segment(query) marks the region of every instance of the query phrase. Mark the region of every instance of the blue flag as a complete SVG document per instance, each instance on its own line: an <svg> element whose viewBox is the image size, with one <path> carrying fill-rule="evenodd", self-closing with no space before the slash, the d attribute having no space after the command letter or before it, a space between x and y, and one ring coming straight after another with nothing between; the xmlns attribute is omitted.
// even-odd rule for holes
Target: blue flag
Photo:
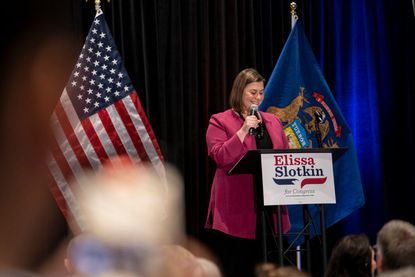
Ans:
<svg viewBox="0 0 415 277"><path fill-rule="evenodd" d="M335 161L333 165L336 199L336 204L328 204L324 205L325 211L326 227L330 226L349 215L362 206L365 202L357 159L352 134L332 94L315 58L309 43L300 24L297 22L291 32L284 47L265 89L265 97L259 109L274 114L282 121L291 148L346 148L345 152ZM292 225L289 240L293 240L296 234L304 228L302 205L288 205ZM312 220L311 236L320 233L320 223L319 210L316 205L308 205ZM298 244L303 241L300 239Z"/></svg>

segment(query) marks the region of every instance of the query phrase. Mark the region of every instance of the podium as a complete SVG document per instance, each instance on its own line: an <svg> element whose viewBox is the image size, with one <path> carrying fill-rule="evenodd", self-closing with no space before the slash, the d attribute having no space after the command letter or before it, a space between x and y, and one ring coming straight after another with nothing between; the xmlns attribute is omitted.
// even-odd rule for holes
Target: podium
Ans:
<svg viewBox="0 0 415 277"><path fill-rule="evenodd" d="M325 270L327 262L327 252L325 228L325 223L324 204L331 203L335 203L334 182L332 163L345 152L346 148L315 148L313 149L272 149L250 150L228 171L228 175L241 174L252 174L253 178L256 209L257 215L259 219L257 234L261 236L261 254L262 262L267 262L266 213L266 207L272 206L277 208L278 257L278 262L282 267L284 259L281 205L302 205L315 204L320 205L320 223L322 237L323 269ZM313 187L313 185L319 189L324 187L327 191L322 191L322 195L307 195L307 197L301 197L301 194L297 195L292 191L304 193L303 186ZM290 189L296 186L302 186L298 189ZM308 189L307 191L316 191ZM264 183L264 175L266 179ZM301 181L301 185L297 183Z"/></svg>

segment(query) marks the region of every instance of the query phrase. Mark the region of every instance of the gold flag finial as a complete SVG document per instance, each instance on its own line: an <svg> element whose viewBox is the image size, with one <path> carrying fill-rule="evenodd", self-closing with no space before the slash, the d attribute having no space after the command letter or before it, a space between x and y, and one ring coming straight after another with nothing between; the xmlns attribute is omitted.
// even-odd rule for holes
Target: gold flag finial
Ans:
<svg viewBox="0 0 415 277"><path fill-rule="evenodd" d="M96 11L100 10L101 8L101 1L99 0L95 0L95 7ZM111 0L107 0L109 4L110 1ZM87 2L88 0L85 1Z"/></svg>
<svg viewBox="0 0 415 277"><path fill-rule="evenodd" d="M291 2L290 4L291 12L290 12L292 16L297 16L296 12L297 4L295 2Z"/></svg>
<svg viewBox="0 0 415 277"><path fill-rule="evenodd" d="M295 24L298 19L297 12L296 14L297 4L295 2L291 2L290 4L291 12L290 11L291 15L291 27L293 28Z"/></svg>

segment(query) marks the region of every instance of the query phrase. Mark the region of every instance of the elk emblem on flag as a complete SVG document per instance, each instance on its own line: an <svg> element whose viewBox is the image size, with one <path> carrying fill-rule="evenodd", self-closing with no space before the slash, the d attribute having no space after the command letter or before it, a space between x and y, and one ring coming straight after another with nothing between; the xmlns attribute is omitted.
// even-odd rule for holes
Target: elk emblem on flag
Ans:
<svg viewBox="0 0 415 277"><path fill-rule="evenodd" d="M102 11L98 10L82 49L68 82L61 95L51 116L50 122L54 135L54 139L48 159L48 164L52 178L51 190L60 209L64 215L69 225L74 232L84 230L84 223L78 205L71 187L83 174L85 170L98 170L103 163L116 156L124 156L134 163L145 162L151 164L161 178L165 178L165 169L161 152L153 131L122 61L106 22Z"/></svg>

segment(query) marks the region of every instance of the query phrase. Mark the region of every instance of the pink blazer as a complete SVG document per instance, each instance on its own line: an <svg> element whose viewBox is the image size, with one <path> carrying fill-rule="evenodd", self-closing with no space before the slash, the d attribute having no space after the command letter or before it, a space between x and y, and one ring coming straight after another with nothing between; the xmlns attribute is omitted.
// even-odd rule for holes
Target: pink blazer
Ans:
<svg viewBox="0 0 415 277"><path fill-rule="evenodd" d="M243 124L243 119L231 109L229 109L223 112L212 115L209 124L206 135L208 154L216 163L216 170L212 186L207 219L204 228L215 229L236 237L254 239L256 234L256 215L254 201L254 194L253 179L251 174L227 175L227 171L249 150L256 149L256 142L254 136L247 135L242 143L236 134ZM287 139L284 133L281 122L274 116L268 113L260 112L264 124L269 134L273 144L274 149L282 149L289 148ZM284 205L282 211L283 233L287 232L291 226L287 210Z"/></svg>

